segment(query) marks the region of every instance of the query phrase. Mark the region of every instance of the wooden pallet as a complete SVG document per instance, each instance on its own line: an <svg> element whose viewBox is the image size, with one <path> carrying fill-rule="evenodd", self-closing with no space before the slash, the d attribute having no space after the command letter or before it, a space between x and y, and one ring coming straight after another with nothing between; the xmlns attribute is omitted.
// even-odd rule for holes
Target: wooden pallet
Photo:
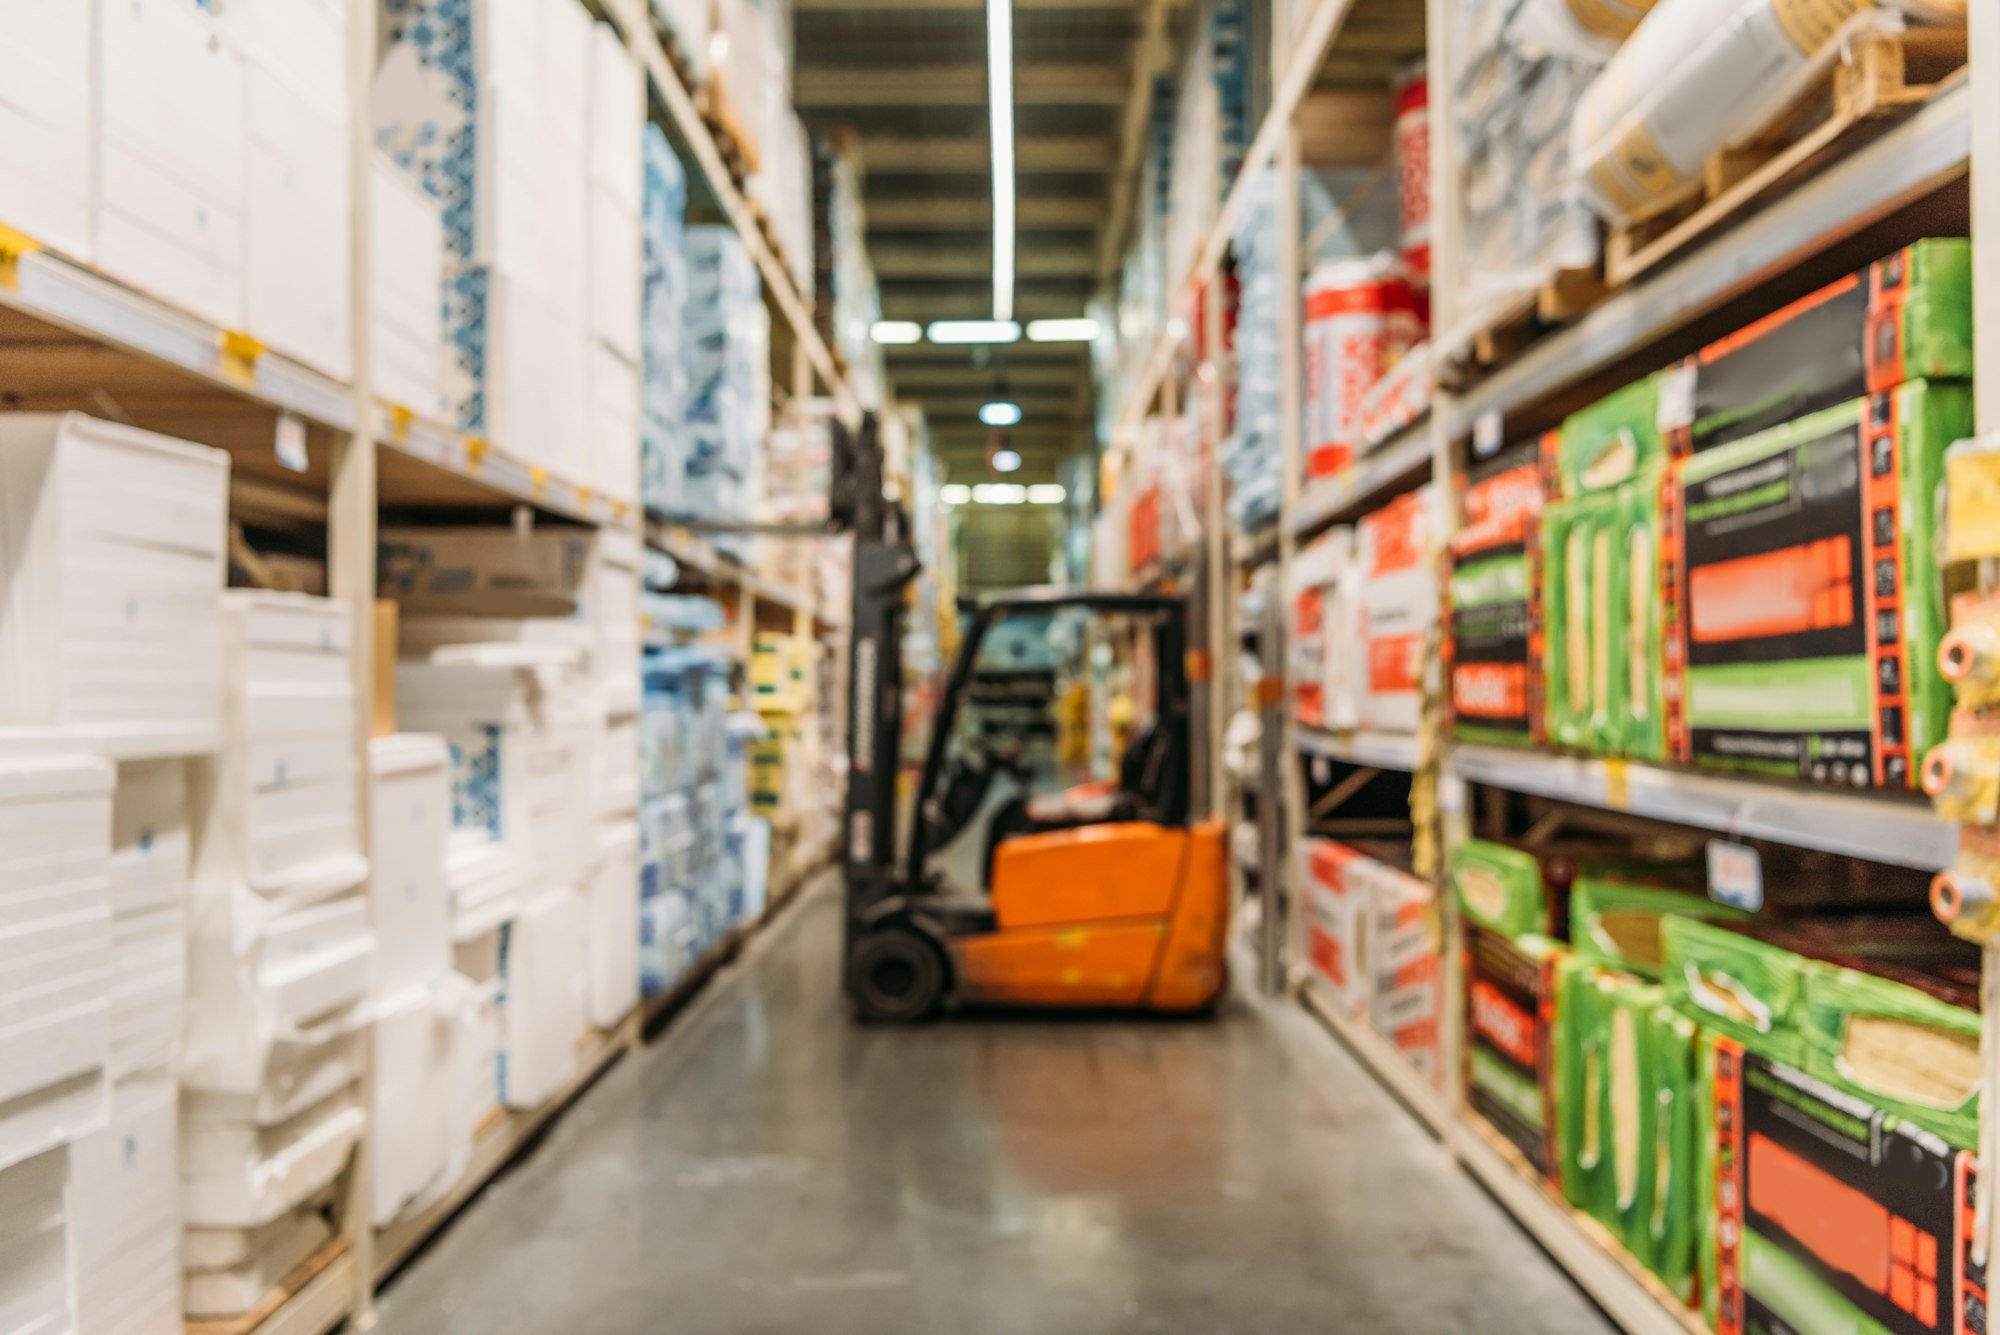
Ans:
<svg viewBox="0 0 2000 1335"><path fill-rule="evenodd" d="M335 1238L292 1271L251 1310L233 1317L186 1321L184 1335L247 1335L276 1314L314 1279L346 1253L350 1244L347 1238Z"/></svg>
<svg viewBox="0 0 2000 1335"><path fill-rule="evenodd" d="M719 154L739 189L758 171L760 162L753 138L745 132L727 96L716 82L712 80L696 90L694 99L698 111L716 145Z"/></svg>
<svg viewBox="0 0 2000 1335"><path fill-rule="evenodd" d="M1504 305L1483 328L1472 335L1468 351L1473 365L1486 369L1510 360L1546 328L1572 321L1603 297L1608 288L1595 268L1558 270L1533 292L1525 293Z"/></svg>
<svg viewBox="0 0 2000 1335"><path fill-rule="evenodd" d="M1892 122L1965 75L1967 35L1963 28L1917 28L1902 32L1863 31L1852 37L1828 73L1752 145L1716 151L1706 162L1701 180L1645 219L1611 229L1606 244L1606 278L1613 287L1621 287L1714 232L1755 203L1819 170L1829 159L1852 151Z"/></svg>

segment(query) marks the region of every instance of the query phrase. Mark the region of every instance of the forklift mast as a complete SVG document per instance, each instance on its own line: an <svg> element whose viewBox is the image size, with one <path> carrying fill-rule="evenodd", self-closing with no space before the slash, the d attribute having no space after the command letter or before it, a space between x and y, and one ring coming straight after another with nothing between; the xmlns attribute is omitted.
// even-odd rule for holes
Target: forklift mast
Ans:
<svg viewBox="0 0 2000 1335"><path fill-rule="evenodd" d="M896 807L902 732L901 652L905 590L921 569L911 541L910 520L901 505L884 497L883 460L876 417L869 413L853 435L836 423L830 522L850 531L854 539L847 717L850 768L842 833L849 938L865 910L896 892Z"/></svg>

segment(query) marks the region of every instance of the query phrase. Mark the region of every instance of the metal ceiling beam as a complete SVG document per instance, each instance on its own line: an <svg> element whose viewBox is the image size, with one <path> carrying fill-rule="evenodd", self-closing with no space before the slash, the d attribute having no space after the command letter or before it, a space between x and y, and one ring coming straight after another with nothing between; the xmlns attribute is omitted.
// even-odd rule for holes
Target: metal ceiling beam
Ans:
<svg viewBox="0 0 2000 1335"><path fill-rule="evenodd" d="M885 199L869 203L864 211L869 229L984 232L991 228L991 202L982 183L980 195L930 199ZM1021 228L1094 228L1101 222L1104 210L1101 201L1088 197L1042 197L1024 197L1017 203L1017 222Z"/></svg>
<svg viewBox="0 0 2000 1335"><path fill-rule="evenodd" d="M884 285L882 292L884 318L894 320L983 319L991 316L991 285L975 281L959 284ZM1024 321L1042 318L1063 318L1081 315L1089 294L1088 284L1063 284L1061 292L1016 291L1016 318Z"/></svg>
<svg viewBox="0 0 2000 1335"><path fill-rule="evenodd" d="M990 167L990 145L985 135L916 137L862 138L861 160L868 173L979 172ZM1098 137L1025 137L1016 142L1016 164L1021 172L1098 174L1112 170L1111 145Z"/></svg>
<svg viewBox="0 0 2000 1335"><path fill-rule="evenodd" d="M987 246L945 248L877 242L869 247L877 279L916 278L982 278L990 274L992 265L991 252ZM1094 256L1088 249L1042 246L1031 243L1021 247L1017 260L1017 273L1023 278L1076 276L1087 277L1093 273Z"/></svg>
<svg viewBox="0 0 2000 1335"><path fill-rule="evenodd" d="M918 107L984 107L989 99L984 65L851 67L807 65L797 70L793 95L799 109L836 109ZM1020 65L1015 72L1015 95L1017 106L1118 106L1127 94L1120 69L1110 64L1029 64Z"/></svg>
<svg viewBox="0 0 2000 1335"><path fill-rule="evenodd" d="M895 367L890 373L899 390L905 393L934 393L972 390L991 386L1000 369L991 366L918 364ZM1079 379L1087 379L1087 371L1078 365L1038 364L1015 365L1010 358L1004 366L1004 374L1010 390L1031 392L1036 389L1056 388L1069 392Z"/></svg>
<svg viewBox="0 0 2000 1335"><path fill-rule="evenodd" d="M891 368L928 370L978 366L981 349L958 345L912 344L887 346L883 350ZM1031 363L1040 367L1088 367L1088 345L1071 343L1055 344L1020 342L993 350L992 357L1013 366Z"/></svg>

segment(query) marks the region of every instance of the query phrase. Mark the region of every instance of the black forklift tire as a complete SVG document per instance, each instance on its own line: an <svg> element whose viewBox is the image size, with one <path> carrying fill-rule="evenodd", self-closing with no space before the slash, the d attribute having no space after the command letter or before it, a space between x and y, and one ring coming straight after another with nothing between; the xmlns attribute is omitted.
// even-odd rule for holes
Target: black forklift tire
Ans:
<svg viewBox="0 0 2000 1335"><path fill-rule="evenodd" d="M906 927L884 927L868 933L854 944L849 964L851 993L858 1017L867 1022L911 1024L932 1018L942 1006L948 982L946 963L938 947L922 934Z"/></svg>

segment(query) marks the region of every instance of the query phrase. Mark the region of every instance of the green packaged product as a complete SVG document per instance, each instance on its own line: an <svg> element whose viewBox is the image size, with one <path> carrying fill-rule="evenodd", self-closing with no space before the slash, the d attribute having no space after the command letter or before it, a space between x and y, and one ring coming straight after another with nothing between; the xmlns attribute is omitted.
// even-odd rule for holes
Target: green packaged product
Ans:
<svg viewBox="0 0 2000 1335"><path fill-rule="evenodd" d="M1709 450L1817 411L1913 380L1969 379L1973 371L1971 242L1963 238L1932 238L1909 245L1704 348L1669 376L1669 415L1686 419L1670 433L1672 446L1683 452Z"/></svg>
<svg viewBox="0 0 2000 1335"><path fill-rule="evenodd" d="M1698 1145L1706 1119L1697 1091L1699 1031L1694 1021L1665 1002L1663 988L1632 989L1629 1001L1643 1054L1644 1071L1624 1093L1616 1085L1626 1078L1616 1059L1618 1040L1613 1037L1613 1102L1622 1105L1637 1099L1637 1190L1619 1198L1620 1233L1633 1255L1651 1270L1684 1304L1694 1298L1695 1252L1701 1184L1698 1177Z"/></svg>
<svg viewBox="0 0 2000 1335"><path fill-rule="evenodd" d="M1535 933L1512 938L1474 926L1466 932L1464 1086L1467 1103L1484 1121L1516 1147L1538 1174L1559 1183L1560 1167L1556 1137L1554 1028L1559 1016L1557 974L1568 954L1561 945Z"/></svg>
<svg viewBox="0 0 2000 1335"><path fill-rule="evenodd" d="M1977 1148L1981 1068L1977 986L1956 986L1887 964L1876 967L1900 973L1901 980L1841 967L1818 967L1807 975L1801 1021L1805 1045L1806 1072L1856 1094L1963 1149Z"/></svg>
<svg viewBox="0 0 2000 1335"><path fill-rule="evenodd" d="M1656 467L1620 487L1547 506L1542 531L1544 622L1543 653L1548 735L1559 745L1600 754L1656 759L1665 756L1667 736L1662 659L1664 617L1659 592L1662 472Z"/></svg>
<svg viewBox="0 0 2000 1335"><path fill-rule="evenodd" d="M1570 903L1570 941L1578 955L1652 979L1660 978L1664 961L1663 919L1678 916L1726 921L1747 919L1749 914L1706 898L1698 872L1691 872L1681 886L1635 884L1587 870L1574 882Z"/></svg>
<svg viewBox="0 0 2000 1335"><path fill-rule="evenodd" d="M1448 868L1452 889L1469 921L1510 938L1545 931L1549 925L1548 903L1539 859L1530 852L1486 840L1466 839L1452 850Z"/></svg>
<svg viewBox="0 0 2000 1335"><path fill-rule="evenodd" d="M1558 1176L1568 1202L1610 1226L1615 1224L1608 1068L1615 992L1635 981L1572 955L1564 958L1556 967L1556 1017L1553 1031L1556 1139Z"/></svg>
<svg viewBox="0 0 2000 1335"><path fill-rule="evenodd" d="M1666 371L1633 382L1565 419L1559 432L1558 467L1564 498L1575 499L1588 494L1613 490L1645 475L1656 475L1667 455L1666 442L1659 428L1661 387Z"/></svg>
<svg viewBox="0 0 2000 1335"><path fill-rule="evenodd" d="M1797 1065L1804 1045L1795 1025L1809 963L1796 952L1725 924L1679 916L1667 918L1662 925L1664 986L1668 1000L1707 1029L1714 1029L1774 1058Z"/></svg>
<svg viewBox="0 0 2000 1335"><path fill-rule="evenodd" d="M1672 755L1707 766L1855 787L1906 787L1914 782L1919 758L1944 735L1950 695L1934 665L1944 614L1942 582L1935 554L1936 504L1944 449L1972 430L1971 394L1963 383L1911 381L1883 394L1846 403L1677 462L1668 492L1668 546L1673 551L1669 657L1679 676L1666 725Z"/></svg>

